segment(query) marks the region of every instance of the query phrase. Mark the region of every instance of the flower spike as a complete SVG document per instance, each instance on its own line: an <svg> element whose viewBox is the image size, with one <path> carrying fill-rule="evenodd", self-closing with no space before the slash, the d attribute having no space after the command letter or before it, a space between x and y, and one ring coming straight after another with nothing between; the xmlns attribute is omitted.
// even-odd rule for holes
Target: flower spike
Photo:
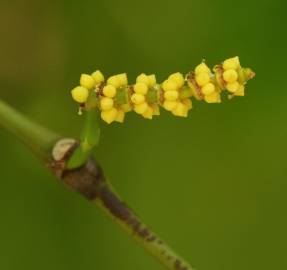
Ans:
<svg viewBox="0 0 287 270"><path fill-rule="evenodd" d="M221 103L221 93L225 91L229 93L228 97L245 96L245 86L248 80L252 79L256 75L251 69L241 67L240 61L238 56L231 58L227 59L220 64L211 69L207 65L204 61L197 66L194 71L191 71L185 76L178 72L172 74L162 83L157 83L155 75L147 75L143 73L138 76L135 84L129 85L126 73L111 76L105 81L103 74L98 70L90 74L82 74L80 80L80 86L75 87L71 92L72 98L79 104L82 109L87 110L96 109L100 110L102 120L109 124L113 122L124 122L125 114L132 110L147 119L151 119L155 116L160 114L160 107L162 107L176 116L183 117L187 117L189 112L192 108L192 104L191 97L199 100L203 100L208 103Z"/></svg>

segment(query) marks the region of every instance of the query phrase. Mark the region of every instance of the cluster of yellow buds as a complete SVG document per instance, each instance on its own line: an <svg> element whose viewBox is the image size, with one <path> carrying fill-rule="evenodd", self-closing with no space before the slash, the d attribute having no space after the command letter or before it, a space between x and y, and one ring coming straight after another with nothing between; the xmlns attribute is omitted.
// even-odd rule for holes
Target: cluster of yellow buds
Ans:
<svg viewBox="0 0 287 270"><path fill-rule="evenodd" d="M156 95L158 94L156 89L154 88L156 84L156 78L154 74L148 75L147 75L143 73L142 74L138 76L136 80L136 84L131 88L133 92L131 96L131 101L133 105L134 111L142 116L147 119L152 119L154 115L159 115L159 108L157 102L158 99ZM154 98L152 98L152 95L154 95Z"/></svg>
<svg viewBox="0 0 287 270"><path fill-rule="evenodd" d="M185 97L181 94L185 89L183 88L185 84L185 80L182 74L178 72L170 75L167 80L165 80L162 84L162 88L164 92L163 99L163 107L167 110L172 112L175 116L186 117L187 117L188 113L188 112L192 107L192 103L190 99Z"/></svg>
<svg viewBox="0 0 287 270"><path fill-rule="evenodd" d="M249 69L242 69L241 65L240 64L239 57L236 57L225 60L222 65L217 65L214 69L218 83L222 89L225 89L231 93L232 93L231 97L234 96L244 96L245 94L245 86L244 86L248 78L248 77L253 76L252 71Z"/></svg>
<svg viewBox="0 0 287 270"><path fill-rule="evenodd" d="M232 94L231 97L236 96L244 96L245 85L247 81L254 77L255 73L250 68L242 68L238 57L233 57L214 67L212 72L205 62L203 62L185 76L178 72L172 74L161 84L157 84L155 74L147 75L143 73L136 78L136 83L132 85L128 85L127 75L124 73L109 77L106 81L102 73L98 70L91 74L82 74L80 78L80 85L74 88L71 92L73 98L76 102L80 103L80 107L87 110L94 109L99 109L101 112L101 117L106 123L119 122L123 122L125 117L125 113L133 110L147 119L152 119L154 115L160 115L159 105L176 116L183 117L188 117L188 112L192 107L192 103L191 98L193 97L199 100L204 100L208 103L221 103L221 98L220 94L225 90Z"/></svg>
<svg viewBox="0 0 287 270"><path fill-rule="evenodd" d="M193 90L194 96L198 99L203 99L208 103L220 103L221 101L220 92L221 92L219 87L217 86L216 81L209 67L203 62L202 63L198 65L195 69L195 71L189 74L188 77L188 83L192 90Z"/></svg>
<svg viewBox="0 0 287 270"><path fill-rule="evenodd" d="M104 78L103 74L99 71L98 70L96 71L90 75L88 74L82 74L80 78L80 86L75 87L71 92L73 99L77 102L81 104L85 104L88 99L90 91L96 86L97 86L104 82Z"/></svg>
<svg viewBox="0 0 287 270"><path fill-rule="evenodd" d="M115 75L108 78L107 83L102 89L99 89L99 97L100 103L101 117L105 122L110 123L114 121L122 123L125 117L125 113L130 110L130 106L128 106L128 102L124 104L117 103L117 97L122 90L125 96L127 94L124 89L128 84L127 75L124 73ZM128 101L127 97L125 101Z"/></svg>

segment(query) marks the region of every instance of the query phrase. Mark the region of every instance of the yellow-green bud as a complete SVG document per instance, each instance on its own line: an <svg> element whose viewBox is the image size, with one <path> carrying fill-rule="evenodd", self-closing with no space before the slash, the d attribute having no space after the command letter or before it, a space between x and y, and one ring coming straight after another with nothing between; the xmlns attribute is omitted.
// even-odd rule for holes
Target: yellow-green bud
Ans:
<svg viewBox="0 0 287 270"><path fill-rule="evenodd" d="M220 95L218 92L213 92L213 93L204 97L204 100L208 103L219 103L221 102Z"/></svg>
<svg viewBox="0 0 287 270"><path fill-rule="evenodd" d="M178 104L176 106L172 111L172 113L176 116L183 117L187 117L188 110L186 106L180 102L178 102Z"/></svg>
<svg viewBox="0 0 287 270"><path fill-rule="evenodd" d="M148 76L148 80L149 82L148 83L149 87L153 87L156 83L156 76L153 74L149 75Z"/></svg>
<svg viewBox="0 0 287 270"><path fill-rule="evenodd" d="M121 80L120 82L119 77L116 76L118 75L114 75L114 76L109 77L107 81L107 84L113 85L115 88L119 88L121 85Z"/></svg>
<svg viewBox="0 0 287 270"><path fill-rule="evenodd" d="M184 77L183 76L180 72L175 73L171 74L168 78L168 80L172 80L173 81L177 84L178 88L180 88L184 85L185 81Z"/></svg>
<svg viewBox="0 0 287 270"><path fill-rule="evenodd" d="M167 80L163 82L162 87L164 91L175 91L179 88L178 87L177 83L172 80Z"/></svg>
<svg viewBox="0 0 287 270"><path fill-rule="evenodd" d="M114 122L116 118L118 113L117 109L113 108L111 110L103 111L101 113L101 118L106 122L109 124L113 122L113 120Z"/></svg>
<svg viewBox="0 0 287 270"><path fill-rule="evenodd" d="M116 93L116 89L115 86L111 85L106 85L103 89L103 94L107 97L111 98L115 97Z"/></svg>
<svg viewBox="0 0 287 270"><path fill-rule="evenodd" d="M239 89L240 84L236 81L232 83L227 83L226 88L229 92L234 93Z"/></svg>
<svg viewBox="0 0 287 270"><path fill-rule="evenodd" d="M245 94L245 86L243 85L239 85L239 86L238 90L233 94L236 96L244 96Z"/></svg>
<svg viewBox="0 0 287 270"><path fill-rule="evenodd" d="M145 102L145 98L144 95L135 93L135 95L134 93L131 97L132 104L133 103L137 105L142 103Z"/></svg>
<svg viewBox="0 0 287 270"><path fill-rule="evenodd" d="M145 102L143 102L143 103L135 105L134 106L134 111L139 114L143 114L148 108L148 104Z"/></svg>
<svg viewBox="0 0 287 270"><path fill-rule="evenodd" d="M113 108L114 102L112 98L107 97L103 97L100 102L101 109L104 110L111 110Z"/></svg>
<svg viewBox="0 0 287 270"><path fill-rule="evenodd" d="M197 75L201 73L205 73L209 74L211 71L207 65L203 62L204 63L199 64L195 69L195 74Z"/></svg>
<svg viewBox="0 0 287 270"><path fill-rule="evenodd" d="M228 59L223 62L223 66L224 70L234 69L235 71L238 67L239 69L240 64L239 57L237 56L233 58L230 58Z"/></svg>
<svg viewBox="0 0 287 270"><path fill-rule="evenodd" d="M124 73L116 75L118 79L120 86L126 86L128 84L128 80L127 75L126 73Z"/></svg>
<svg viewBox="0 0 287 270"><path fill-rule="evenodd" d="M238 78L238 74L235 70L231 69L230 70L224 71L223 75L223 79L228 83L232 83L236 81Z"/></svg>
<svg viewBox="0 0 287 270"><path fill-rule="evenodd" d="M164 100L163 107L164 108L168 111L172 111L177 105L179 103L176 101L170 101L166 100L165 102Z"/></svg>
<svg viewBox="0 0 287 270"><path fill-rule="evenodd" d="M146 95L148 91L148 87L145 83L141 82L139 82L134 85L134 89L135 93L143 95Z"/></svg>
<svg viewBox="0 0 287 270"><path fill-rule="evenodd" d="M139 83L139 82L144 83L147 85L149 85L150 80L146 74L143 73L141 74L136 78L136 82Z"/></svg>
<svg viewBox="0 0 287 270"><path fill-rule="evenodd" d="M97 85L103 82L104 80L104 75L100 72L102 71L96 70L97 71L93 72L91 76L92 76L96 85Z"/></svg>
<svg viewBox="0 0 287 270"><path fill-rule="evenodd" d="M215 90L215 88L214 84L210 83L206 84L205 86L203 86L201 90L204 95L208 95L212 94Z"/></svg>
<svg viewBox="0 0 287 270"><path fill-rule="evenodd" d="M80 85L88 89L88 90L92 89L95 85L95 82L92 76L87 74L81 74L80 81Z"/></svg>
<svg viewBox="0 0 287 270"><path fill-rule="evenodd" d="M87 101L89 94L89 93L88 89L82 86L78 86L74 88L71 92L72 97L76 102L81 103L85 103Z"/></svg>
<svg viewBox="0 0 287 270"><path fill-rule="evenodd" d="M210 75L207 73L198 73L200 74L196 75L195 79L198 85L202 87L203 86L207 84L208 82L209 84L210 79Z"/></svg>
<svg viewBox="0 0 287 270"><path fill-rule="evenodd" d="M164 96L165 99L169 101L174 101L178 99L179 95L178 91L172 90L174 91L165 91Z"/></svg>

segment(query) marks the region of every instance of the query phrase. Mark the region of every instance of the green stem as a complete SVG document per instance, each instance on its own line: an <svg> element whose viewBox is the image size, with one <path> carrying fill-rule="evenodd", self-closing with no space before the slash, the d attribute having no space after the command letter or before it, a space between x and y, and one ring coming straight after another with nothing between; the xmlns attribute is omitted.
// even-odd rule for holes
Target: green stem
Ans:
<svg viewBox="0 0 287 270"><path fill-rule="evenodd" d="M53 145L60 137L56 134L45 128L33 122L1 100L0 101L0 125L14 135L21 141L25 144L41 159L45 160L49 157L48 153Z"/></svg>
<svg viewBox="0 0 287 270"><path fill-rule="evenodd" d="M80 145L73 154L67 163L67 168L69 169L73 169L78 167L84 164L90 156L91 152L92 151L94 147L98 145L100 136L99 119L99 114L98 110L92 109L85 111L85 120L83 129L81 137Z"/></svg>
<svg viewBox="0 0 287 270"><path fill-rule="evenodd" d="M127 233L142 247L146 250L146 252L158 260L167 270L192 270L192 268L188 262L183 259L155 233L140 220L140 219L127 205L118 195L105 177L102 169L96 161L90 158L84 165L72 170L64 170L61 174L61 180L69 187L80 194L91 202L94 203L106 213Z"/></svg>
<svg viewBox="0 0 287 270"><path fill-rule="evenodd" d="M116 193L110 183L106 182L105 184L100 187L99 196L94 202L118 224L119 224L122 229L131 236L132 236L135 241L146 250L146 252L160 262L166 269L173 270L191 270L193 269L190 264L181 257L167 244L163 240L141 221L139 217L126 205Z"/></svg>

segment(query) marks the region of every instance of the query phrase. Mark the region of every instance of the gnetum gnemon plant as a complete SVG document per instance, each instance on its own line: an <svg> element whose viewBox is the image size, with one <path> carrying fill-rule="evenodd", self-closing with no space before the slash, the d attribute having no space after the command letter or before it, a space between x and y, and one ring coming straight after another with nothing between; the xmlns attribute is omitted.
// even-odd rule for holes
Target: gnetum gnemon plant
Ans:
<svg viewBox="0 0 287 270"><path fill-rule="evenodd" d="M255 73L251 69L241 67L238 56L226 60L221 64L214 66L213 71L203 62L184 76L179 72L172 74L162 83L157 83L155 75L140 74L137 78L135 84L129 84L125 73L112 76L105 81L103 74L98 70L90 75L82 74L80 78L80 86L75 87L71 92L73 99L79 103L79 114L85 114L85 120L81 138L77 139L63 137L33 122L0 100L0 125L16 136L32 150L57 178L92 202L96 204L102 209L129 234L150 254L160 261L166 269L183 270L189 270L193 269L190 264L173 251L165 242L140 220L138 216L122 201L105 177L102 169L96 160L91 157L92 150L97 146L100 137L99 118L109 124L115 122L124 122L125 114L130 111L134 111L138 114L147 119L160 115L160 106L178 117L187 117L189 112L192 108L192 98L210 103L221 103L221 93L225 91L229 93L228 97L244 96L246 82L254 77Z"/></svg>

